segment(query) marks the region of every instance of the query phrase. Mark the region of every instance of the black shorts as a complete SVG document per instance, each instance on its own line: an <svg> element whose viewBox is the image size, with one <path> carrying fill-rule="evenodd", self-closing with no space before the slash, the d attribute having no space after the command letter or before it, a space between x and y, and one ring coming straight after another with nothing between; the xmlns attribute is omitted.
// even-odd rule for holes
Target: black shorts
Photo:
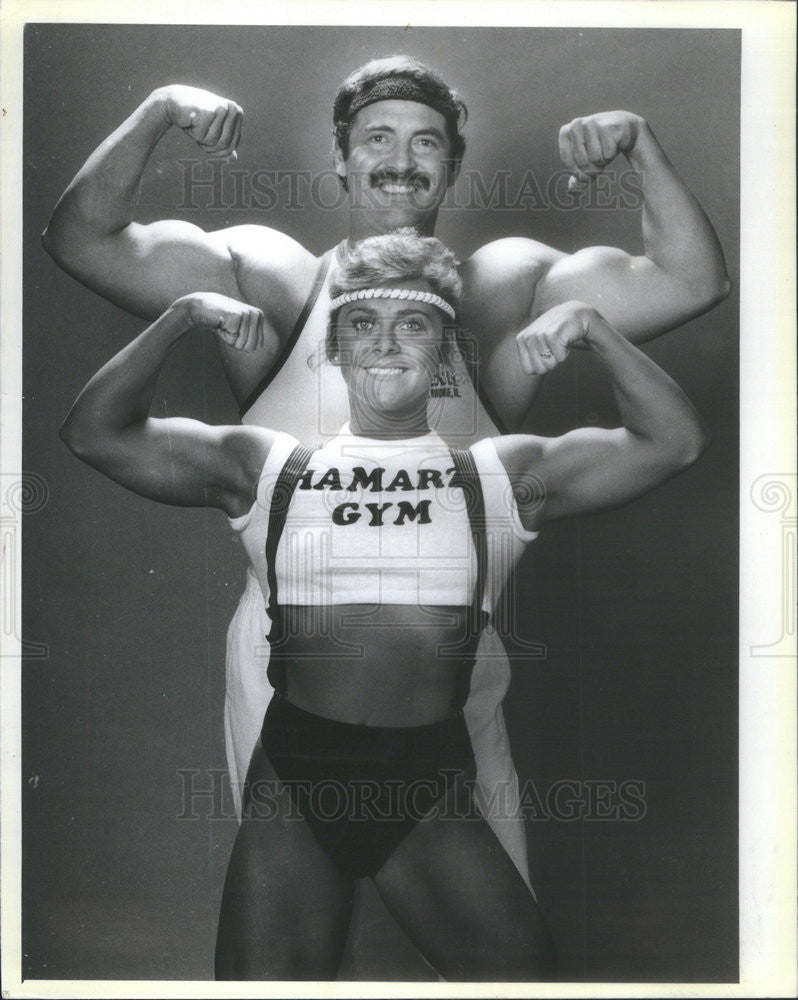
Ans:
<svg viewBox="0 0 798 1000"><path fill-rule="evenodd" d="M338 722L304 711L276 693L268 707L261 732L261 744L280 781L287 786L295 804L324 851L349 879L373 876L418 821L429 815L455 782L474 777L474 759L469 735L461 712L436 724L408 727L376 727Z"/></svg>

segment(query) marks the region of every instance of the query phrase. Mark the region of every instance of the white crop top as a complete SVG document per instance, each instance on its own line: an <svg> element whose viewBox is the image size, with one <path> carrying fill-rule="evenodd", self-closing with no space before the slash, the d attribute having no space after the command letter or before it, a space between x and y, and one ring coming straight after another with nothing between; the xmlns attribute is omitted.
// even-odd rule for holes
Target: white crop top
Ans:
<svg viewBox="0 0 798 1000"><path fill-rule="evenodd" d="M476 557L463 490L451 484L454 471L450 449L435 432L407 440L386 441L352 435L346 424L339 435L313 454L294 491L274 561L279 605L382 604L472 605L477 572ZM487 558L483 610L492 612L508 576L528 542L538 535L523 528L508 477L491 439L483 439L470 448L481 480L486 512ZM269 592L265 547L272 494L276 479L297 442L291 435L279 434L273 444L259 480L256 499L249 512L229 522L241 536L267 603Z"/></svg>

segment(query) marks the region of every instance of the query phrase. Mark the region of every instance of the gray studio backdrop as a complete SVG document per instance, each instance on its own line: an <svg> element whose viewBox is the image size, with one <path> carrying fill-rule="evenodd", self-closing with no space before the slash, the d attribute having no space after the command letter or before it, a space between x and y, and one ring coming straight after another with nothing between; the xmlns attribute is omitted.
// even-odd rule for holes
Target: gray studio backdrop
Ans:
<svg viewBox="0 0 798 1000"><path fill-rule="evenodd" d="M271 224L320 252L346 236L346 213L329 174L331 94L349 71L373 56L407 51L436 67L464 94L470 109L465 169L437 233L462 256L499 235L529 235L567 251L598 243L641 250L639 211L620 181L608 196L572 209L557 193L557 129L574 116L621 107L643 114L717 226L735 284L738 278L739 35L738 31L29 25L25 50L24 469L46 479L50 500L24 523L24 637L48 649L24 665L24 975L36 978L202 978L211 976L216 914L234 829L223 745L224 639L244 579L245 559L220 513L162 507L130 494L72 458L57 437L59 423L90 374L144 326L63 274L40 248L39 236L59 195L89 152L155 87L176 80L234 97L247 112L236 181L228 172L213 189L191 184L208 176L185 137L170 134L152 159L142 190L141 219L181 218L211 229L249 222ZM712 429L714 444L696 468L618 512L551 526L531 548L518 571L515 648L544 644L545 656L519 658L505 709L525 796L534 880L556 934L564 979L723 981L737 976L737 312L735 292L718 308L646 348L688 392ZM237 418L212 345L195 338L179 346L159 387L155 411L229 423ZM527 430L554 434L580 423L611 424L616 418L610 391L590 357L581 355L548 379L527 422ZM376 938L364 945L373 978L391 978L393 957ZM199 797L185 819L188 770L197 789L217 787L220 801Z"/></svg>

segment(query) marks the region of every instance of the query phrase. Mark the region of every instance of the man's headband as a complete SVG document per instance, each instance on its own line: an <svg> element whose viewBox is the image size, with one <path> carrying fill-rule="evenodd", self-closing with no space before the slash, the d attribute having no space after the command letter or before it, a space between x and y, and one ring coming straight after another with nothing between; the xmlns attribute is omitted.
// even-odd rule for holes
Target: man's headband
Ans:
<svg viewBox="0 0 798 1000"><path fill-rule="evenodd" d="M331 313L344 305L355 301L379 298L419 301L433 305L440 309L453 320L455 319L455 310L448 302L441 297L431 292L409 289L376 287L378 288L367 288L341 294L331 301L330 308Z"/></svg>
<svg viewBox="0 0 798 1000"><path fill-rule="evenodd" d="M414 101L428 106L439 112L447 119L452 118L452 107L447 103L434 97L429 91L414 80L399 76L380 79L370 88L362 91L354 97L347 110L347 118L351 121L359 110L371 104L386 100L395 100Z"/></svg>

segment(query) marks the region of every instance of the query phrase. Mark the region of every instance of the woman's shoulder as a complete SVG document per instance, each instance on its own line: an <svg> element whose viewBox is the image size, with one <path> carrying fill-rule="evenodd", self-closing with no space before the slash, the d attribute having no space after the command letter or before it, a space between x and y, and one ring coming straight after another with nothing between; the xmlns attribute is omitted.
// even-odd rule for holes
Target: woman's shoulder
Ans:
<svg viewBox="0 0 798 1000"><path fill-rule="evenodd" d="M231 521L236 530L242 530L250 521L252 508L273 492L273 485L289 458L300 443L290 434L250 425L239 425L220 428L220 444L227 450L235 454L241 470L242 479L241 490L242 508Z"/></svg>
<svg viewBox="0 0 798 1000"><path fill-rule="evenodd" d="M277 464L282 464L300 443L296 438L284 432L250 425L235 425L220 428L220 444L227 450L237 455L238 459L250 482L256 484L266 472Z"/></svg>
<svg viewBox="0 0 798 1000"><path fill-rule="evenodd" d="M471 449L475 456L488 462L499 463L510 478L526 473L532 465L545 454L546 439L534 435L522 434L511 434L482 439L474 444Z"/></svg>
<svg viewBox="0 0 798 1000"><path fill-rule="evenodd" d="M504 435L493 438L485 438L472 445L471 449L479 475L489 521L495 528L499 524L508 525L521 542L525 543L537 537L537 522L535 516L530 516L539 505L541 497L541 482L534 472L535 460L540 448L539 440L527 435Z"/></svg>

